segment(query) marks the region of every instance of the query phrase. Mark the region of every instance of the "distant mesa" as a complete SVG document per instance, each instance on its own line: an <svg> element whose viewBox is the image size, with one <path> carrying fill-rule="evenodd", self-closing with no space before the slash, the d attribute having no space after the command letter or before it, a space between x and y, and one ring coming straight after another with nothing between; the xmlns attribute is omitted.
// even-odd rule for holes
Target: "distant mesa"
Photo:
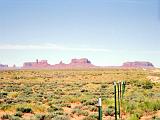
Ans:
<svg viewBox="0 0 160 120"><path fill-rule="evenodd" d="M38 59L34 62L26 62L23 64L23 68L38 68L49 67L50 66L47 61L48 60L43 60L39 61Z"/></svg>
<svg viewBox="0 0 160 120"><path fill-rule="evenodd" d="M6 65L0 64L0 68L8 68L8 65Z"/></svg>
<svg viewBox="0 0 160 120"><path fill-rule="evenodd" d="M14 65L11 67L7 66L9 65L0 64L0 70L7 69L22 69L20 68L25 69L66 69L83 68L81 69L86 68L128 68L126 69L131 68L154 68L154 66L151 62L143 61L127 62L123 63L122 66L96 66L91 63L91 61L90 61L86 58L83 58L79 59L71 59L70 63L66 64L61 61L57 64L52 65L47 62L49 61L45 60L40 60L36 59L36 61L32 62L24 62L23 66L22 67L18 67L15 65Z"/></svg>
<svg viewBox="0 0 160 120"><path fill-rule="evenodd" d="M70 67L94 67L93 63L92 65L91 62L86 58L83 58L79 59L72 59L70 63L69 64Z"/></svg>
<svg viewBox="0 0 160 120"><path fill-rule="evenodd" d="M151 62L143 61L136 61L134 62L127 62L123 63L122 67L133 68L153 68L154 66Z"/></svg>
<svg viewBox="0 0 160 120"><path fill-rule="evenodd" d="M86 58L83 58L79 59L72 59L70 63L68 64L66 64L61 61L60 62L59 64L52 65L48 64L47 60L40 60L39 62L38 58L35 62L26 62L24 63L22 68L27 68L31 69L34 68L32 69L37 68L47 68L58 69L73 68L87 68L94 67L93 63L92 65L91 62Z"/></svg>
<svg viewBox="0 0 160 120"><path fill-rule="evenodd" d="M70 64L91 64L91 63L88 59L84 58L80 58L82 59L72 59Z"/></svg>

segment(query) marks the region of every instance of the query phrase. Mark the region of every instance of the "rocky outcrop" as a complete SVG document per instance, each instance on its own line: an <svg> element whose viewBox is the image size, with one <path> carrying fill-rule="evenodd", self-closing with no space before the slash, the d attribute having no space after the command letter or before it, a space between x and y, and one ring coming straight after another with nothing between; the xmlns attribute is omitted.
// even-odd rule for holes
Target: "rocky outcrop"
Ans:
<svg viewBox="0 0 160 120"><path fill-rule="evenodd" d="M40 68L46 68L57 69L61 69L76 68L87 68L94 67L93 63L92 65L91 63L88 59L84 58L80 59L72 59L70 63L68 64L63 63L62 61L58 64L52 65L48 64L47 60L43 60L39 61L37 60L34 62L26 62L24 63L22 68L27 68L31 69L34 68L32 69L37 68L35 69Z"/></svg>
<svg viewBox="0 0 160 120"><path fill-rule="evenodd" d="M26 62L23 64L23 68L42 68L49 67L50 66L47 61L48 60L44 60L38 61L38 60L37 58L36 62Z"/></svg>
<svg viewBox="0 0 160 120"><path fill-rule="evenodd" d="M70 64L91 64L91 63L88 59L84 58L80 58L82 59L72 59Z"/></svg>
<svg viewBox="0 0 160 120"><path fill-rule="evenodd" d="M8 65L6 65L0 64L0 68L8 68Z"/></svg>
<svg viewBox="0 0 160 120"><path fill-rule="evenodd" d="M94 67L93 63L92 65L91 63L88 59L84 58L80 59L72 59L70 63L69 64L70 67Z"/></svg>
<svg viewBox="0 0 160 120"><path fill-rule="evenodd" d="M153 68L154 66L151 62L141 61L137 61L133 62L127 62L123 63L122 67L127 67L128 68L132 67L137 68Z"/></svg>

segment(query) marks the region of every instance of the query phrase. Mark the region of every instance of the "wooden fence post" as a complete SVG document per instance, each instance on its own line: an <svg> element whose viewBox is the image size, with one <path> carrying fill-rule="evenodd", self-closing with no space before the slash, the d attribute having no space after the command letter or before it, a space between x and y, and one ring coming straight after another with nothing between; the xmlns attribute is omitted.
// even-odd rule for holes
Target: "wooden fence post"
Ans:
<svg viewBox="0 0 160 120"><path fill-rule="evenodd" d="M98 98L98 111L99 115L98 116L98 120L102 120L102 103L101 98Z"/></svg>
<svg viewBox="0 0 160 120"><path fill-rule="evenodd" d="M116 90L116 82L114 82L114 91L115 103L115 120L117 120L117 104L116 101L117 103Z"/></svg>

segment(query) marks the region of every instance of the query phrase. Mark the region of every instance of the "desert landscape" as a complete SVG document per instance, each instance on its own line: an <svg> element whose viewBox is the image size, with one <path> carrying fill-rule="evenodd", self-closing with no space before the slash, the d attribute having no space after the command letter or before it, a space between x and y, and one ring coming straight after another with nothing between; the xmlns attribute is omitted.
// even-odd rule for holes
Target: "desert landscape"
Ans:
<svg viewBox="0 0 160 120"><path fill-rule="evenodd" d="M120 111L121 111L121 120L159 120L160 118L160 69L154 68L150 68L146 69L142 68L104 68L76 69L72 69L50 70L49 69L43 70L44 69L22 70L4 70L0 72L0 115L2 120L7 120L5 119L14 120L98 120L98 112L97 101L100 96L102 99L102 103L103 119L110 120L114 120L114 94L113 81L126 81L126 88Z"/></svg>
<svg viewBox="0 0 160 120"><path fill-rule="evenodd" d="M160 0L0 0L0 120L160 120L160 29Z"/></svg>

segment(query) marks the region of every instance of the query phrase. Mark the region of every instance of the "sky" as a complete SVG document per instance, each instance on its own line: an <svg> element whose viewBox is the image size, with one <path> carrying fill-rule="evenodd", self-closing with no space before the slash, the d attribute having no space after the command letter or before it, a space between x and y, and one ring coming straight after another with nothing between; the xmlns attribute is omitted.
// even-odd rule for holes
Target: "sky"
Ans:
<svg viewBox="0 0 160 120"><path fill-rule="evenodd" d="M0 63L3 64L22 66L25 61L34 61L37 59L47 59L50 64L55 64L62 60L64 63L69 63L72 58L88 58L93 64L105 66L120 65L124 62L129 61L151 61L155 66L160 67L160 0L0 0Z"/></svg>

